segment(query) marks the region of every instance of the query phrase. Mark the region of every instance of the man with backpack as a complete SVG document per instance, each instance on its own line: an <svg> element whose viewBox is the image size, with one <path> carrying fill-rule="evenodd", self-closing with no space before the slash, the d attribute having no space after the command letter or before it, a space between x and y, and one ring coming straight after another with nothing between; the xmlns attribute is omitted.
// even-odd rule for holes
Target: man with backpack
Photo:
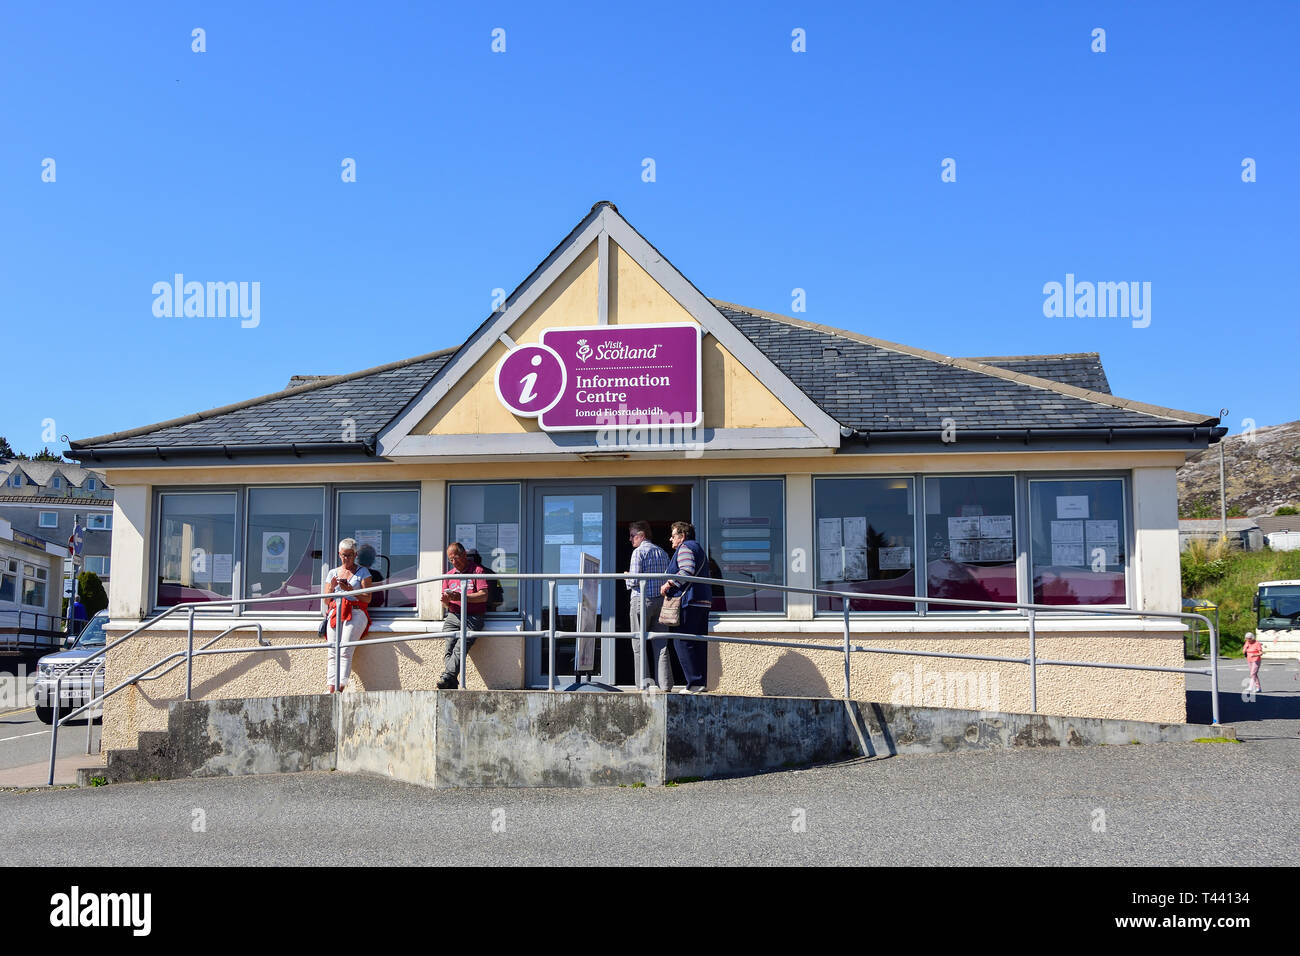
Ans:
<svg viewBox="0 0 1300 956"><path fill-rule="evenodd" d="M446 640L444 648L444 671L436 685L440 689L451 689L459 686L459 644L462 613L466 615L466 627L470 632L484 629L484 615L489 595L488 583L481 575L488 573L477 559L473 559L460 542L454 542L447 547L446 555L450 566L445 573L449 575L465 575L465 580L443 580L441 599L444 612L442 631L452 633ZM475 637L467 636L465 646L466 656L475 641Z"/></svg>

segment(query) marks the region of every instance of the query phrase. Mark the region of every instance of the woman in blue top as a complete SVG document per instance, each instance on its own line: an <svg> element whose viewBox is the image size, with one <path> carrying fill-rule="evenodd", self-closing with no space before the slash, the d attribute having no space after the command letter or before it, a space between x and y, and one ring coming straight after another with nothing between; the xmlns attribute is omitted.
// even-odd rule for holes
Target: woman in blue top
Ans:
<svg viewBox="0 0 1300 956"><path fill-rule="evenodd" d="M672 628L675 633L707 635L712 593L709 583L668 580L661 586L661 593L668 598L680 596L682 600L680 624ZM673 549L673 556L666 570L667 575L707 576L707 560L702 548L696 540L694 528L689 522L677 521L671 527L670 541ZM687 682L686 693L704 692L706 685L707 642L675 638L674 645Z"/></svg>

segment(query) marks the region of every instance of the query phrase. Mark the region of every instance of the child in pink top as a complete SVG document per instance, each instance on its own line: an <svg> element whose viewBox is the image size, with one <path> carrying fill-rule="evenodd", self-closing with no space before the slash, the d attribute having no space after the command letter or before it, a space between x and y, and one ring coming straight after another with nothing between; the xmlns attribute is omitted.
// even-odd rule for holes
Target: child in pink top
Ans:
<svg viewBox="0 0 1300 956"><path fill-rule="evenodd" d="M1263 649L1262 645L1255 637L1253 633L1248 633L1243 644L1243 650L1246 658L1250 665L1250 673L1249 677L1253 689L1262 692L1262 687L1259 680L1259 672Z"/></svg>

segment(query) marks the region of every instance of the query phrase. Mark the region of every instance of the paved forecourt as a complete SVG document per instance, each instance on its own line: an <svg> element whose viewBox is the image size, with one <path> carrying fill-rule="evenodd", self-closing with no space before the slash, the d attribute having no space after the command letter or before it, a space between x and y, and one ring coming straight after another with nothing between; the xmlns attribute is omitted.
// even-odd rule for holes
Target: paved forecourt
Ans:
<svg viewBox="0 0 1300 956"><path fill-rule="evenodd" d="M1300 739L1291 734L1240 744L1197 743L911 756L659 788L433 790L371 776L316 772L0 793L0 831L9 864L83 863L87 846L96 846L98 859L113 864L865 864L1283 865L1293 863L1300 845Z"/></svg>

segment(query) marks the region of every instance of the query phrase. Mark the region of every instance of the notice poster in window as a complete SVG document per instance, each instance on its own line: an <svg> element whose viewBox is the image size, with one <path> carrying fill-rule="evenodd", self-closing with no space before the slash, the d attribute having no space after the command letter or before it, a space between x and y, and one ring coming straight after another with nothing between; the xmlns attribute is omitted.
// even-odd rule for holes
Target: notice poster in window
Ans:
<svg viewBox="0 0 1300 956"><path fill-rule="evenodd" d="M867 564L867 552L863 549L849 549L845 548L843 553L844 557L844 579L848 581L859 581L868 579Z"/></svg>
<svg viewBox="0 0 1300 956"><path fill-rule="evenodd" d="M996 515L994 516L981 516L980 521L980 538L1012 538L1013 532L1012 515Z"/></svg>
<svg viewBox="0 0 1300 956"><path fill-rule="evenodd" d="M863 549L867 547L867 518L861 517L844 517L843 524L844 547L852 549Z"/></svg>
<svg viewBox="0 0 1300 956"><path fill-rule="evenodd" d="M574 543L574 536L572 533L558 534L553 534L549 533L544 535L544 544L549 545L569 545Z"/></svg>
<svg viewBox="0 0 1300 956"><path fill-rule="evenodd" d="M1085 495L1079 496L1056 496L1056 503L1057 519L1087 519L1089 515L1089 498Z"/></svg>
<svg viewBox="0 0 1300 956"><path fill-rule="evenodd" d="M598 543L602 541L603 521L603 515L599 512L582 512L582 541L587 542L594 542Z"/></svg>
<svg viewBox="0 0 1300 956"><path fill-rule="evenodd" d="M477 525L472 523L459 523L455 525L455 540L462 544L467 551L477 550L477 537L476 533Z"/></svg>
<svg viewBox="0 0 1300 956"><path fill-rule="evenodd" d="M498 532L497 547L508 554L517 554L519 550L519 523L501 523L497 525Z"/></svg>
<svg viewBox="0 0 1300 956"><path fill-rule="evenodd" d="M827 550L840 548L843 543L840 518L819 518L818 523L818 541L820 548Z"/></svg>
<svg viewBox="0 0 1300 956"><path fill-rule="evenodd" d="M912 567L911 551L910 547L887 547L879 549L879 565L881 570L908 570Z"/></svg>
<svg viewBox="0 0 1300 956"><path fill-rule="evenodd" d="M283 573L288 571L288 557L289 537L287 533L273 532L263 532L262 555L261 571L265 573Z"/></svg>
<svg viewBox="0 0 1300 956"><path fill-rule="evenodd" d="M353 535L357 543L359 554L361 549L367 546L371 547L374 551L376 555L382 554L382 530L376 529L369 529L367 530L357 530Z"/></svg>
<svg viewBox="0 0 1300 956"><path fill-rule="evenodd" d="M1053 544L1060 543L1078 543L1082 545L1084 538L1084 522L1077 520L1053 520L1051 524L1051 540Z"/></svg>
<svg viewBox="0 0 1300 956"><path fill-rule="evenodd" d="M233 560L233 555L228 553L218 553L212 555L212 583L224 583L228 584L232 582Z"/></svg>
<svg viewBox="0 0 1300 956"><path fill-rule="evenodd" d="M967 539L980 537L980 518L976 516L966 516L962 517L948 517L948 535L950 539Z"/></svg>
<svg viewBox="0 0 1300 956"><path fill-rule="evenodd" d="M418 528L418 515L414 513L392 513L390 517L390 555L394 556L403 555L414 555L419 553Z"/></svg>
<svg viewBox="0 0 1300 956"><path fill-rule="evenodd" d="M820 576L822 581L843 581L842 552L840 548L819 551L819 558Z"/></svg>
<svg viewBox="0 0 1300 956"><path fill-rule="evenodd" d="M961 563L972 563L980 560L980 540L976 538L955 538L950 540L950 556L953 561Z"/></svg>
<svg viewBox="0 0 1300 956"><path fill-rule="evenodd" d="M558 573L578 573L580 566L580 555L583 549L581 545L571 544L560 545Z"/></svg>
<svg viewBox="0 0 1300 956"><path fill-rule="evenodd" d="M556 592L556 600L559 614L564 615L576 614L577 610L580 590L577 583L562 583L557 583Z"/></svg>
<svg viewBox="0 0 1300 956"><path fill-rule="evenodd" d="M1119 521L1115 520L1098 519L1086 521L1086 537L1090 550L1093 545L1102 546L1108 546L1113 550L1118 545L1119 537Z"/></svg>
<svg viewBox="0 0 1300 956"><path fill-rule="evenodd" d="M1011 538L991 538L979 540L979 560L983 562L990 562L997 561L1002 562L1014 560L1013 542Z"/></svg>
<svg viewBox="0 0 1300 956"><path fill-rule="evenodd" d="M737 517L722 518L722 534L720 564L721 570L749 573L766 573L771 571L771 530L769 517Z"/></svg>
<svg viewBox="0 0 1300 956"><path fill-rule="evenodd" d="M570 543L574 540L575 506L573 499L556 499L546 498L544 517L544 534L548 536L557 535L568 535Z"/></svg>
<svg viewBox="0 0 1300 956"><path fill-rule="evenodd" d="M476 537L480 553L485 557L491 554L498 546L498 526L494 524L476 524Z"/></svg>
<svg viewBox="0 0 1300 956"><path fill-rule="evenodd" d="M1067 542L1052 541L1053 565L1076 566L1082 566L1086 563L1084 546L1083 542Z"/></svg>
<svg viewBox="0 0 1300 956"><path fill-rule="evenodd" d="M717 493L717 511L720 518L746 517L751 514L750 485L747 481L721 481L716 484Z"/></svg>

